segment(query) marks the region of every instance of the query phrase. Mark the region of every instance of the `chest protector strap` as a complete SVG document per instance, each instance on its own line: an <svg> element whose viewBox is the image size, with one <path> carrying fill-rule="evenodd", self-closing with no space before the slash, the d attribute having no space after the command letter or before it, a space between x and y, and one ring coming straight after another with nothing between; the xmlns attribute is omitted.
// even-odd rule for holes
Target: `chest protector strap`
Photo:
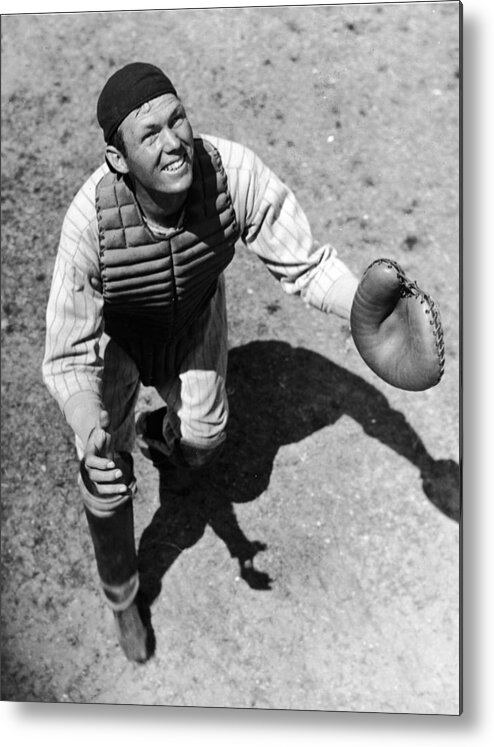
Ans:
<svg viewBox="0 0 494 747"><path fill-rule="evenodd" d="M210 143L202 139L194 139L193 181L187 197L181 224L164 237L153 234L145 223L133 192L122 177L110 172L103 177L96 187L96 204L99 232L101 272L103 287L105 331L132 356L138 366L144 384L150 384L156 379L155 360L163 360L163 348L178 338L201 314L216 291L218 277L232 260L239 231L220 155Z"/></svg>

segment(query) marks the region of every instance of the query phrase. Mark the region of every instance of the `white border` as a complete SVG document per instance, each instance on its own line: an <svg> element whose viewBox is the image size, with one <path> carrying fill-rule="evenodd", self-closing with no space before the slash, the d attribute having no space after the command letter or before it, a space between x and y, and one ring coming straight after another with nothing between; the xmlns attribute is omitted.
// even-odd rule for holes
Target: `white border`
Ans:
<svg viewBox="0 0 494 747"><path fill-rule="evenodd" d="M492 559L493 503L489 465L493 461L488 417L494 417L491 355L493 337L491 319L494 242L488 241L492 234L492 194L489 170L493 163L494 120L492 115L493 25L493 4L491 0L465 0L463 5L464 23L464 344L464 604L465 640L464 713L463 717L371 715L144 707L0 703L0 729L4 744L34 744L38 747L74 747L112 743L122 747L160 744L242 747L264 745L290 747L306 739L312 747L321 745L414 746L418 743L453 746L457 744L482 745L494 736L493 675L494 666L492 597L494 564ZM213 3L201 2L175 3L121 2L70 4L70 11L160 9L172 7L213 7ZM35 4L14 0L2 1L1 13L67 12L68 3ZM274 2L228 3L221 6L303 4Z"/></svg>

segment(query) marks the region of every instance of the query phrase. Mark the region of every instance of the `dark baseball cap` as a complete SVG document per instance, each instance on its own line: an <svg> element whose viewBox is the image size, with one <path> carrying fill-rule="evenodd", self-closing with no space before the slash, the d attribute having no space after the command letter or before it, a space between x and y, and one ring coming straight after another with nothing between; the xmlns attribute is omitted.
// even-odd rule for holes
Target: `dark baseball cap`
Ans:
<svg viewBox="0 0 494 747"><path fill-rule="evenodd" d="M116 71L107 81L100 94L97 104L97 119L103 130L105 141L108 142L111 137L121 123L129 113L151 99L167 93L178 94L170 80L161 69L149 63L133 62Z"/></svg>

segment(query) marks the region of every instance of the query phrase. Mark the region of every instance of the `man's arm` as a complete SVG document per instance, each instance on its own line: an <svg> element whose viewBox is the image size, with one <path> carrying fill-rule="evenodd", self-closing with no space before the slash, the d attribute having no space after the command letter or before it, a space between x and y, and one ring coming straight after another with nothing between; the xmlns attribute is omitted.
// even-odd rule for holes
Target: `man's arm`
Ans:
<svg viewBox="0 0 494 747"><path fill-rule="evenodd" d="M105 411L101 396L101 386L103 363L100 353L100 341L103 330L103 303L99 265L99 247L96 216L94 206L94 187L103 172L100 168L82 188L69 208L63 224L46 315L46 344L42 370L45 384L58 403L77 439L84 470L87 475L91 493L102 497L125 493L128 489L127 483L133 475L123 473L123 462L112 452L109 413Z"/></svg>
<svg viewBox="0 0 494 747"><path fill-rule="evenodd" d="M99 343L103 327L102 314L103 302L99 277L98 241L94 203L94 181L89 180L80 191L67 212L62 229L59 248L56 259L46 316L46 343L42 371L45 384L58 403L68 422L84 446L91 430L99 424L99 415L103 408L100 395L102 363L99 353Z"/></svg>
<svg viewBox="0 0 494 747"><path fill-rule="evenodd" d="M329 243L321 247L314 239L306 216L290 189L251 151L238 144L211 138L212 142L220 151L228 177L235 210L245 244L259 256L273 275L279 280L287 293L300 294L307 303L327 313L332 312L348 320L358 282L356 277L339 258L335 249Z"/></svg>

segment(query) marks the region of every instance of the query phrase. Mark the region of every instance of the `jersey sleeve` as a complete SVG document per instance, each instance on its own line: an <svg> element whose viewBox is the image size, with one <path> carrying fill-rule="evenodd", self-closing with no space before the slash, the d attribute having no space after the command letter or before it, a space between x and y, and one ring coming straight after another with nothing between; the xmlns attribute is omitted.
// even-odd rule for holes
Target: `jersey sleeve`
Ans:
<svg viewBox="0 0 494 747"><path fill-rule="evenodd" d="M46 313L46 328L45 351L42 367L43 380L76 434L85 443L91 429L97 424L102 405L100 393L103 364L100 355L99 344L103 328L103 302L100 280L98 238L94 197L95 184L98 179L93 175L76 196L68 210L63 223Z"/></svg>
<svg viewBox="0 0 494 747"><path fill-rule="evenodd" d="M334 247L329 244L320 245L313 237L307 217L293 193L261 159L249 149L233 142L217 139L213 143L218 147L227 173L231 193L243 243L260 258L274 277L279 280L285 292L300 295L309 304L327 313L332 312L348 320L357 284L356 277L339 257Z"/></svg>

